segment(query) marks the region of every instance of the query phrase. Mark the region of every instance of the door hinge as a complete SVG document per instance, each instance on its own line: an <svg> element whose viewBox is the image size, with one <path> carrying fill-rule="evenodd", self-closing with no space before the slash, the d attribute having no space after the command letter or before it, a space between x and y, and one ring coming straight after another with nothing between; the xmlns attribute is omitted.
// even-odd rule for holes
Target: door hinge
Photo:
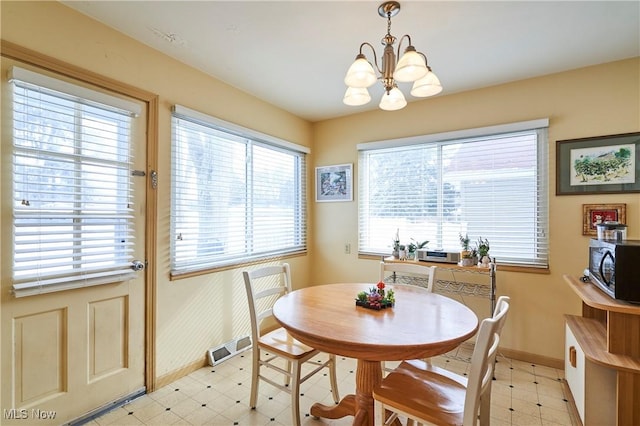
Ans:
<svg viewBox="0 0 640 426"><path fill-rule="evenodd" d="M154 170L153 169L150 173L151 179L151 185L152 189L157 189L158 179L158 173Z"/></svg>

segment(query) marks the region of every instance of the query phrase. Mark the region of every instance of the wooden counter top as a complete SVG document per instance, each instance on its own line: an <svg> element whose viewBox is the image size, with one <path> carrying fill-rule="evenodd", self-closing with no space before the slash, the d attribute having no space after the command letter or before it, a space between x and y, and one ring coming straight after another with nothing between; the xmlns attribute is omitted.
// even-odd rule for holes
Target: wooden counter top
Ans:
<svg viewBox="0 0 640 426"><path fill-rule="evenodd" d="M564 275L563 278L582 300L586 304L591 307L606 311L624 313L634 315L640 315L640 305L630 303L614 299L606 294L591 282L584 282L575 276Z"/></svg>

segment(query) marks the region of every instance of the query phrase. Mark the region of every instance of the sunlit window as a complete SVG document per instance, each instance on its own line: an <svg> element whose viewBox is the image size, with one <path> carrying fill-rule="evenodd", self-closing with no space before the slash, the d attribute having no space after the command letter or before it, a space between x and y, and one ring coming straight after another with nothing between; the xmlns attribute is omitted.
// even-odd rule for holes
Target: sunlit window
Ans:
<svg viewBox="0 0 640 426"><path fill-rule="evenodd" d="M130 180L132 112L127 111L29 81L33 79L55 86L60 82L22 70L14 71L21 78L13 78L13 195L14 237L13 270L14 290L18 296L128 279L132 277L131 263L135 234L132 223L133 196ZM85 88L73 87L71 91L88 92ZM66 83L62 83L62 88L71 87Z"/></svg>
<svg viewBox="0 0 640 426"><path fill-rule="evenodd" d="M422 143L419 137L411 138L410 143L396 141L386 144L363 144L359 157L359 249L361 253L390 255L395 235L399 234L401 244L429 241L427 248L460 251L460 235L468 236L472 246L481 238L489 240L491 257L495 257L499 263L539 267L548 267L548 217L547 208L548 186L547 179L546 128L535 129L470 137L425 137Z"/></svg>
<svg viewBox="0 0 640 426"><path fill-rule="evenodd" d="M250 132L232 131L222 125L213 124L214 119L200 120L188 114L174 113L173 119L171 237L171 267L173 275L216 267L306 250L306 171L305 156L303 152L255 137Z"/></svg>

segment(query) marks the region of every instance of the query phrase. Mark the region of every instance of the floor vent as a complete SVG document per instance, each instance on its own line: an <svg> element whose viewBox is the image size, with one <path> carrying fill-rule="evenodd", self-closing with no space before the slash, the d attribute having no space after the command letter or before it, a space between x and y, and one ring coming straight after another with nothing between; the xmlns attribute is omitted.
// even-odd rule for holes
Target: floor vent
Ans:
<svg viewBox="0 0 640 426"><path fill-rule="evenodd" d="M244 336L208 350L209 365L214 366L231 357L250 348L252 344L250 336Z"/></svg>

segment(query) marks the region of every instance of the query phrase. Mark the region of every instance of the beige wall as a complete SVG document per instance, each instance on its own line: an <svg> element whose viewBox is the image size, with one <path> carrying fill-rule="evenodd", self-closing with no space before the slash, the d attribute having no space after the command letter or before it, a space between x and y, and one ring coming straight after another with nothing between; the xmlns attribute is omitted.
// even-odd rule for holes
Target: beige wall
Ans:
<svg viewBox="0 0 640 426"><path fill-rule="evenodd" d="M2 39L159 95L159 126L158 167L159 179L158 200L157 285L157 357L156 374L161 378L197 362L204 362L207 349L250 332L245 290L240 270L232 270L207 276L173 281L169 281L170 148L170 107L177 103L231 122L302 145L310 147L312 142L312 128L310 123L237 90L200 72L185 66L56 2L1 2ZM308 255L287 259L291 264L296 287L308 282ZM4 235L11 235L10 193L3 190L2 231ZM10 268L2 268L2 299L10 297ZM2 155L9 154L11 141L3 137Z"/></svg>
<svg viewBox="0 0 640 426"><path fill-rule="evenodd" d="M550 212L551 274L499 273L498 293L512 296L513 308L505 334L504 347L558 359L563 357L563 313L579 313L579 302L562 280L562 273L579 274L585 266L588 239L581 235L581 203L628 203L629 237L640 238L640 194L554 197L555 140L636 131L640 130L639 59L625 61L466 93L447 95L412 104L400 112L373 112L312 124L176 62L57 3L11 2L2 1L1 7L3 39L159 95L159 177L157 263L157 376L162 378L203 360L208 347L249 332L244 290L239 269L172 282L168 279L170 183L170 106L177 103L244 126L313 148L309 166L309 187L313 188L313 166L352 162L357 165L356 143L462 129L547 117L550 119ZM309 255L290 259L296 286L341 281L371 281L376 279L378 269L374 261L357 259L357 203L314 203L311 189L309 193L310 237ZM6 233L10 219L6 213L7 193L2 191L2 232ZM10 277L5 268L2 272L2 299L9 297ZM344 242L352 244L352 254L344 254Z"/></svg>
<svg viewBox="0 0 640 426"><path fill-rule="evenodd" d="M357 162L356 144L364 142L443 132L544 118L549 118L549 149L550 275L497 271L497 293L511 296L512 308L504 333L503 347L516 351L526 352L562 360L564 339L563 313L580 314L580 302L562 279L563 274L580 275L588 263L587 250L589 238L582 235L582 203L627 203L628 238L640 238L640 194L555 196L555 143L560 140L640 131L640 59L632 59L458 94L444 95L411 104L399 112L374 111L314 124L314 141L317 165ZM318 283L346 280L375 280L377 275L376 261L358 258L355 250L349 255L344 254L344 243L357 247L357 205L356 201L349 203L326 203L316 205L313 281ZM446 91L446 76L441 77Z"/></svg>

